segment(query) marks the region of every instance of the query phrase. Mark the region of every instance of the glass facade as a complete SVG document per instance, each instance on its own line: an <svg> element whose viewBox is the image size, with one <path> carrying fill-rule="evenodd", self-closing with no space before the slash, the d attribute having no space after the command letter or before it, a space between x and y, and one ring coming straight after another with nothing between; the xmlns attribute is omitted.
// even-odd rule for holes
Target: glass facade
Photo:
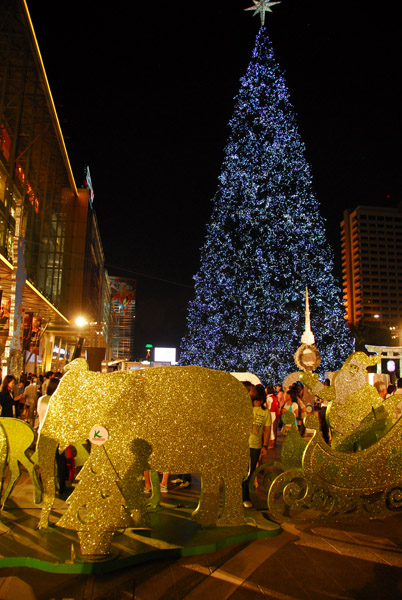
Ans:
<svg viewBox="0 0 402 600"><path fill-rule="evenodd" d="M71 187L71 175L66 167L63 145L54 124L54 116L49 105L50 92L47 88L47 82L39 60L34 38L29 35L27 16L20 2L3 2L2 5L13 5L12 9L6 10L7 6L3 6L2 14L5 22L0 30L0 244L0 253L12 263L12 246L15 229L15 209L17 201L22 201L22 216L21 221L22 233L25 238L25 250L24 254L27 277L55 306L61 306L62 281L65 257L63 252L66 230L62 196L62 188Z"/></svg>
<svg viewBox="0 0 402 600"><path fill-rule="evenodd" d="M4 314L13 296L13 280L16 241L23 240L26 279L22 309L46 325L47 340L43 339L43 364L53 364L55 351L53 345L59 349L57 361L60 365L68 358L67 339L71 344L76 336L74 321L78 315L84 314L89 322L102 325L103 344L108 343L110 313L110 292L98 226L87 189L77 189L39 50L26 4L23 0L0 0L1 25L0 30L0 284L1 308ZM4 341L7 337L7 329L4 325Z"/></svg>

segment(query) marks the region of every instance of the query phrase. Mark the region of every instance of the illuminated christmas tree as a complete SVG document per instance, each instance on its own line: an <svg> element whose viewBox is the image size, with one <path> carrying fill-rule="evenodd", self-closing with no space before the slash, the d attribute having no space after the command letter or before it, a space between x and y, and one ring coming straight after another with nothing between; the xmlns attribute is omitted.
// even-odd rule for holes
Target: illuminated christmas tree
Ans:
<svg viewBox="0 0 402 600"><path fill-rule="evenodd" d="M256 373L266 382L278 382L295 369L293 356L300 343L304 322L305 286L309 289L312 328L322 359L322 370L333 370L340 367L353 348L344 317L340 290L333 277L333 255L325 237L324 225L312 187L312 178L284 77L276 63L268 36L263 25L258 33L251 61L241 83L230 125L231 132L226 150L213 210L201 256L201 267L195 278L195 297L188 307L188 332L182 343L181 362L230 371L250 371Z"/></svg>

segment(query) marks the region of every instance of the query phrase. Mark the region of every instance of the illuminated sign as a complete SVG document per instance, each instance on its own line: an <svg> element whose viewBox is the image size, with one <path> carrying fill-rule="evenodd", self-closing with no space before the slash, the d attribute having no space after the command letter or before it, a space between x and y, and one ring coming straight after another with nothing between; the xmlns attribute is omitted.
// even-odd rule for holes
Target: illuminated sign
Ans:
<svg viewBox="0 0 402 600"><path fill-rule="evenodd" d="M391 360L388 360L387 363L387 371L390 372L394 372L396 368L396 366L395 361Z"/></svg>
<svg viewBox="0 0 402 600"><path fill-rule="evenodd" d="M85 174L84 185L89 191L89 200L91 208L93 207L94 193L89 167L87 165L85 168Z"/></svg>
<svg viewBox="0 0 402 600"><path fill-rule="evenodd" d="M154 361L157 362L168 362L166 363L176 364L176 348L167 348L155 347L154 354Z"/></svg>

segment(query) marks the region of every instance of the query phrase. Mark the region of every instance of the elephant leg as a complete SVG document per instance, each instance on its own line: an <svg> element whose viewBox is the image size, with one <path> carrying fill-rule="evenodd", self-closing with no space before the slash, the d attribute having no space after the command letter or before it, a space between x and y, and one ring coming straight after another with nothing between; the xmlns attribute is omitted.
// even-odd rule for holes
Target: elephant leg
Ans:
<svg viewBox="0 0 402 600"><path fill-rule="evenodd" d="M219 519L218 524L220 526L239 526L245 523L242 497L242 485L243 477L237 473L229 473L224 476L224 509L222 514Z"/></svg>
<svg viewBox="0 0 402 600"><path fill-rule="evenodd" d="M43 490L43 502L40 520L37 527L39 529L48 527L50 513L54 502L55 496L56 460L55 462L55 457L58 445L57 441L40 436L38 443L37 458L37 464L39 464Z"/></svg>
<svg viewBox="0 0 402 600"><path fill-rule="evenodd" d="M35 467L32 461L24 454L20 458L21 464L25 467L29 474L34 488L34 500L35 504L39 504L42 499L42 490Z"/></svg>
<svg viewBox="0 0 402 600"><path fill-rule="evenodd" d="M38 529L47 528L49 524L49 518L53 505L55 498L55 494L56 490L55 485L56 469L55 467L56 465L55 460L51 468L51 474L50 472L50 468L46 469L41 469L41 475L43 488L42 505L41 515L40 520L38 524Z"/></svg>
<svg viewBox="0 0 402 600"><path fill-rule="evenodd" d="M12 458L9 463L10 475L10 479L6 489L2 496L2 506L4 507L5 504L17 480L21 476L21 472L18 460Z"/></svg>
<svg viewBox="0 0 402 600"><path fill-rule="evenodd" d="M198 523L205 526L215 525L218 517L219 503L219 493L220 477L212 474L210 471L203 471L201 479L201 492L198 506L192 514L193 519Z"/></svg>
<svg viewBox="0 0 402 600"><path fill-rule="evenodd" d="M151 468L150 473L150 478L152 491L152 495L147 504L147 509L152 511L156 511L161 509L160 504L161 496L159 480L159 475L157 471Z"/></svg>

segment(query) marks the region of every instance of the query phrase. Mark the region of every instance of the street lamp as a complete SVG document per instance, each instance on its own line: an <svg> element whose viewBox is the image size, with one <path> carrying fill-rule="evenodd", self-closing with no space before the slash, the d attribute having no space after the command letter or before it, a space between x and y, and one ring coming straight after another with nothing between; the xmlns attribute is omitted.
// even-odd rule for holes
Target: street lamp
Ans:
<svg viewBox="0 0 402 600"><path fill-rule="evenodd" d="M82 332L83 331L80 331L77 336L77 340L73 353L71 361L72 360L82 357L81 356L81 351L84 343L85 337L83 337ZM83 316L79 316L75 319L75 323L78 328L82 330L82 329L88 325L88 323L84 317Z"/></svg>
<svg viewBox="0 0 402 600"><path fill-rule="evenodd" d="M88 324L88 323L84 317L80 316L76 318L75 322L77 326L77 327L81 328Z"/></svg>

